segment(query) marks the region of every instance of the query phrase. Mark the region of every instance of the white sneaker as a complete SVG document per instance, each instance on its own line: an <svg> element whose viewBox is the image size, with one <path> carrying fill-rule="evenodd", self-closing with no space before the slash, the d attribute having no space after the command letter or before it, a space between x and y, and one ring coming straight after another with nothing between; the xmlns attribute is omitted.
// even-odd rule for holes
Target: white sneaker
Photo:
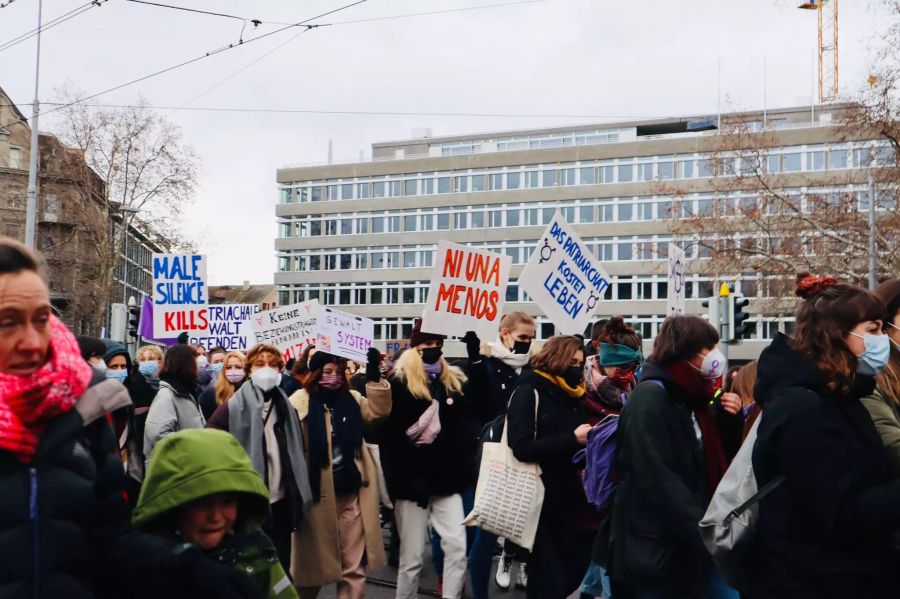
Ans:
<svg viewBox="0 0 900 599"><path fill-rule="evenodd" d="M513 564L512 557L503 552L500 557L498 564L497 572L495 577L495 581L498 587L503 590L508 590L511 585L511 571Z"/></svg>
<svg viewBox="0 0 900 599"><path fill-rule="evenodd" d="M516 588L521 589L527 589L528 582L527 565L526 563L520 563L517 571L517 575Z"/></svg>

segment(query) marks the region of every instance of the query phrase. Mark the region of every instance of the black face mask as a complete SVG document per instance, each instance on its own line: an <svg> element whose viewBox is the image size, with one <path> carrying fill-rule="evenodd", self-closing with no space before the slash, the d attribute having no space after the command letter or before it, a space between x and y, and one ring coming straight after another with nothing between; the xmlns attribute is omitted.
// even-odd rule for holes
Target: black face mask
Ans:
<svg viewBox="0 0 900 599"><path fill-rule="evenodd" d="M422 358L423 362L430 365L437 363L440 359L442 355L442 347L431 347L429 348L424 348L421 353Z"/></svg>
<svg viewBox="0 0 900 599"><path fill-rule="evenodd" d="M530 351L531 345L531 341L514 341L512 352L515 354L526 354Z"/></svg>
<svg viewBox="0 0 900 599"><path fill-rule="evenodd" d="M563 376L566 384L573 388L577 387L583 382L583 368L581 367L572 366L567 368Z"/></svg>

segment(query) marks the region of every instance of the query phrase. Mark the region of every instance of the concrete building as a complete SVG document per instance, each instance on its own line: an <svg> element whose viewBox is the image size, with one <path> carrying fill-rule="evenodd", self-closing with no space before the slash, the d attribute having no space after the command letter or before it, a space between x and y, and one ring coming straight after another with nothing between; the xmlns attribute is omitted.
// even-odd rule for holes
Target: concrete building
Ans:
<svg viewBox="0 0 900 599"><path fill-rule="evenodd" d="M209 286L209 301L210 305L225 304L257 304L261 312L276 307L276 296L275 285L251 285L247 280L240 285Z"/></svg>
<svg viewBox="0 0 900 599"><path fill-rule="evenodd" d="M414 139L373 144L371 162L281 168L277 172L278 193L275 285L280 305L313 299L377 320L376 336L383 340L408 337L413 319L421 314L426 297L436 241L443 239L509 254L513 263L505 310L522 309L538 317L538 337L551 337L555 328L517 286L517 278L554 211L559 208L611 274L612 285L596 313L598 318L621 313L649 340L656 334L666 311L667 245L673 238L673 223L686 214L702 213L714 202L716 173L711 156L720 149L724 125L735 123L770 140L768 168L784 189L837 189L854 193L864 189L862 150L868 153L873 141L848 140L837 125L848 105L833 105L620 123ZM704 313L700 300L712 296L721 280L735 281L736 291L750 297L754 337L732 350L735 357L752 357L776 332L792 330L791 312L758 314L767 290L761 273L709 273L703 265L708 252L682 238L692 263L686 289L688 313Z"/></svg>

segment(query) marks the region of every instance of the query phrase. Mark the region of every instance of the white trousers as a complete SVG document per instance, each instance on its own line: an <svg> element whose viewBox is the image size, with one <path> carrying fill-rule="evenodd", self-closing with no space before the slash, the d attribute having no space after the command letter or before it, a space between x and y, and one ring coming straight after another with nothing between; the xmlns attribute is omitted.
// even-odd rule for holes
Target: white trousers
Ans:
<svg viewBox="0 0 900 599"><path fill-rule="evenodd" d="M458 493L450 496L440 497L431 497L427 508L423 509L414 502L406 500L395 500L394 505L394 514L400 538L400 552L396 599L417 599L420 574L422 569L426 535L426 528L429 517L433 528L441 536L441 547L444 553L443 599L456 599L461 597L466 573L466 537L462 499Z"/></svg>

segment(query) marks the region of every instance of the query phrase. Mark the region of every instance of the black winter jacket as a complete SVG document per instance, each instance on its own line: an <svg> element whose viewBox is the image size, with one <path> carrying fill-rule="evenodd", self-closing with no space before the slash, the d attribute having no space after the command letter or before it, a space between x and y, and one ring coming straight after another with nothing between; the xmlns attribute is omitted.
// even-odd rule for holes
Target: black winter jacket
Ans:
<svg viewBox="0 0 900 599"><path fill-rule="evenodd" d="M581 448L574 434L574 429L588 421L582 399L576 399L567 395L555 384L526 367L516 382L516 387L510 399L507 418L509 428L508 442L516 458L522 462L537 463L541 466L545 493L541 516L541 524L560 524L569 515L584 510L587 504L576 466L572 463L572 458ZM535 390L538 396L537 425L535 428Z"/></svg>
<svg viewBox="0 0 900 599"><path fill-rule="evenodd" d="M704 456L684 392L664 369L645 361L641 378L622 411L618 424L615 466L620 482L614 502L612 521L612 551L611 566L613 578L628 582L648 585L663 584L673 591L673 598L703 596L698 589L711 564L698 531L698 525L706 509L710 497Z"/></svg>
<svg viewBox="0 0 900 599"><path fill-rule="evenodd" d="M403 380L394 375L389 378L393 400L391 413L378 430L381 458L389 495L393 500L400 499L414 501L425 507L431 496L446 496L462 492L473 484L472 464L477 440L472 434L472 389L468 382L464 385L462 394L447 395L438 378L431 383L431 395L439 404L441 431L431 445L416 446L407 438L406 431L429 406L429 402L412 396Z"/></svg>
<svg viewBox="0 0 900 599"><path fill-rule="evenodd" d="M24 464L10 452L0 450L0 598L47 598L86 599L96 597L147 597L165 594L163 573L157 568L172 547L172 543L130 531L130 512L123 495L129 484L118 454L115 436L103 413L87 408L83 398L76 407L52 419L40 437L37 452L31 464ZM120 384L110 381L106 385L121 388ZM102 385L93 390L101 394ZM169 577L165 584L176 583Z"/></svg>
<svg viewBox="0 0 900 599"><path fill-rule="evenodd" d="M480 416L482 425L494 420L497 416L506 412L509 400L515 388L516 381L519 375L514 368L508 365L494 355L484 359L481 363L484 379L487 385L487 389Z"/></svg>
<svg viewBox="0 0 900 599"><path fill-rule="evenodd" d="M889 538L893 530L900 528L900 480L891 480L886 451L869 415L859 400L875 388L872 378L857 375L852 394L843 396L826 391L821 373L790 347L790 339L780 334L761 355L755 397L763 410L753 457L754 470L759 487L783 473L787 480L760 503L757 587L754 597L804 599L897 597L897 586L888 580L888 572L897 573L896 564L890 564Z"/></svg>

